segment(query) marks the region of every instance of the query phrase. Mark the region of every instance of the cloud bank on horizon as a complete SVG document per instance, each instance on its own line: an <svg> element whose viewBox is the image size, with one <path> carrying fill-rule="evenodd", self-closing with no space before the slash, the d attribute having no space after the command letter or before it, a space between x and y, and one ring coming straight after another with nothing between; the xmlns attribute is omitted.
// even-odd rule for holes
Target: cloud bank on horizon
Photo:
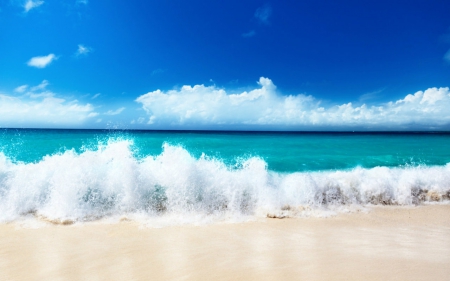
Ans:
<svg viewBox="0 0 450 281"><path fill-rule="evenodd" d="M166 91L156 90L140 96L134 100L130 99L129 104L140 104L139 110L126 110L125 106L104 109L102 114L95 109L108 107L97 99L100 95L87 96L91 103L82 102L71 97L64 97L46 89L50 83L46 80L35 86L23 85L16 87L13 94L0 93L0 127L85 128L162 129L268 130L448 130L450 126L450 91L449 87L430 88L407 95L403 98L383 103L363 103L359 101L340 104L330 104L320 99L305 94L285 95L279 91L271 79L261 77L254 89L237 93L215 86L196 85L192 86L186 85L178 89ZM96 104L91 104L95 98Z"/></svg>
<svg viewBox="0 0 450 281"><path fill-rule="evenodd" d="M140 103L149 116L147 122L150 127L209 127L231 128L235 126L260 129L278 127L282 129L350 129L354 128L365 129L438 129L450 126L450 91L448 87L442 88L431 88L408 95L401 99L380 104L369 105L369 104L356 105L351 102L343 104L326 106L324 102L309 95L300 94L296 95L282 95L270 79L261 77L258 83L259 88L235 94L214 86L197 85L193 86L184 86L177 90L164 91L158 90L147 93L137 98L136 102Z"/></svg>
<svg viewBox="0 0 450 281"><path fill-rule="evenodd" d="M67 127L80 126L87 120L97 116L99 114L94 111L94 106L88 103L84 105L75 99L69 100L59 97L54 93L45 88L50 84L46 79L38 85L33 87L26 85L19 86L14 90L21 96L8 95L0 93L0 125L8 127L42 127L46 128L51 127Z"/></svg>

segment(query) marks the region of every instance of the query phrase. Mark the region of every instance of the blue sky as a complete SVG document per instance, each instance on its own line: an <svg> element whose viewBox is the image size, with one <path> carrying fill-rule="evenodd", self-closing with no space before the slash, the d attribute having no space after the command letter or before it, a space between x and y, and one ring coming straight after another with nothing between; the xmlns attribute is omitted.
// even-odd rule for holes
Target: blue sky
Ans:
<svg viewBox="0 0 450 281"><path fill-rule="evenodd" d="M399 130L420 129L431 130L450 129L450 1L444 1L214 1L113 1L78 0L62 1L40 0L0 0L0 127L185 129L352 130Z"/></svg>

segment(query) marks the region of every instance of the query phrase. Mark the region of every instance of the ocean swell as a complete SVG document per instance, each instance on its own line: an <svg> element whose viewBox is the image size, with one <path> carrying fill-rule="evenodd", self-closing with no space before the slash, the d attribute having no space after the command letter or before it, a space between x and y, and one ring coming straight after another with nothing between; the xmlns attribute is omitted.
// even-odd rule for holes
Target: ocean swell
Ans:
<svg viewBox="0 0 450 281"><path fill-rule="evenodd" d="M133 152L133 142L129 140L112 140L105 144L101 144L95 149L78 153L73 150L47 156L37 163L14 162L0 152L0 222L10 222L30 215L59 223L69 223L95 220L107 217L124 217L166 220L174 222L194 222L205 219L210 220L235 218L301 216L312 214L316 210L334 210L348 206L364 206L368 204L383 204L410 205L433 201L448 201L450 196L450 165L438 166L399 167L395 168L379 167L368 169L357 167L351 170L313 172L279 173L268 170L266 162L257 156L243 159L233 166L226 165L223 161L203 155L196 159L184 147L164 144L162 154L137 158Z"/></svg>

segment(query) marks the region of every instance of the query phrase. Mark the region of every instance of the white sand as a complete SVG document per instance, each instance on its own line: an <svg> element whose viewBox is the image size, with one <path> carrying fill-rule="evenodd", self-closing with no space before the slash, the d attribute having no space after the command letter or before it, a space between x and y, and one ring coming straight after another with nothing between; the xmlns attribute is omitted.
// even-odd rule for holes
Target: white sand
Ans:
<svg viewBox="0 0 450 281"><path fill-rule="evenodd" d="M222 224L194 227L188 226L157 229L143 228L132 222L110 224L94 223L68 226L48 224L36 229L24 228L14 223L0 225L0 280L199 280L450 280L450 204L415 207L375 207L367 214L361 213L341 215L330 218L268 219L264 222L257 222L237 224Z"/></svg>

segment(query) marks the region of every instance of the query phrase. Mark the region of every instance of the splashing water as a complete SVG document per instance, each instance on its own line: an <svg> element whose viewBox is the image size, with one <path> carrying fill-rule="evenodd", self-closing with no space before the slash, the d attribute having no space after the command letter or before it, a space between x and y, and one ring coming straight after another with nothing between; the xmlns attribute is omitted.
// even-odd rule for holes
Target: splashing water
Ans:
<svg viewBox="0 0 450 281"><path fill-rule="evenodd" d="M241 157L232 165L220 159L203 154L197 157L181 146L164 143L160 154L138 157L133 140L111 138L106 142L100 142L97 146L78 151L71 149L45 156L40 161L28 162L14 161L0 151L0 221L5 222L13 221L32 214L36 217L59 223L79 222L124 216L135 219L164 221L168 224L177 223L197 223L201 221L236 220L267 216L275 217L312 215L319 210L337 210L354 206L363 206L369 204L390 204L409 205L433 201L447 201L450 196L450 165L432 166L375 167L371 168L356 167L352 169L296 172L280 172L269 170L267 162L258 156Z"/></svg>

